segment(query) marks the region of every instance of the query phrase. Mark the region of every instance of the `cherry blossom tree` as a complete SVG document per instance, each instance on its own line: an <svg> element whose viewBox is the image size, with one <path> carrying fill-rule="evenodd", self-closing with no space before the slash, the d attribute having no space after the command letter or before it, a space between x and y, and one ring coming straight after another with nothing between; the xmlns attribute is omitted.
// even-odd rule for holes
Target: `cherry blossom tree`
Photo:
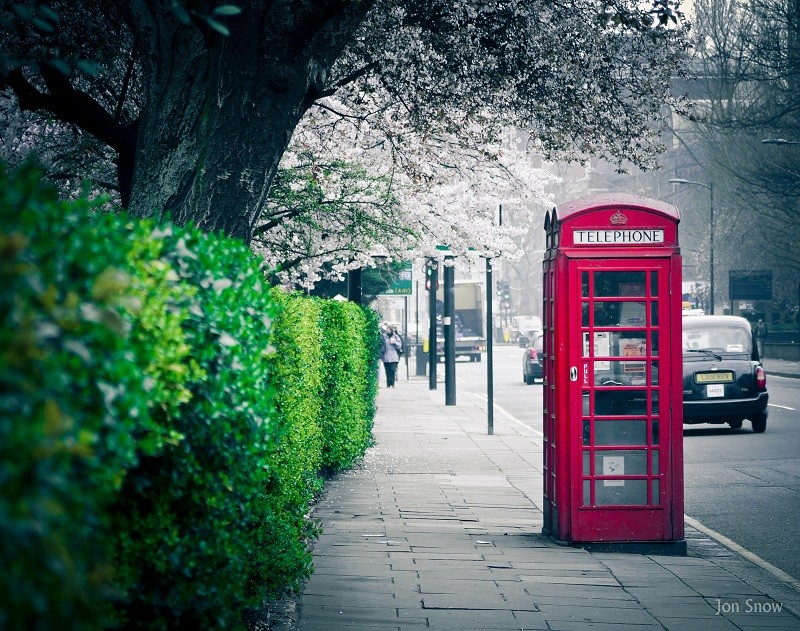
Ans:
<svg viewBox="0 0 800 631"><path fill-rule="evenodd" d="M544 174L525 158L531 151L551 159L597 154L622 164L651 165L660 148L658 137L664 104L677 105L668 90L669 78L679 71L688 28L673 0L658 0L648 9L635 2L485 0L300 0L295 2L254 0L149 2L144 0L53 0L3 5L0 85L11 109L38 114L45 122L59 121L70 134L91 137L115 154L118 187L123 204L141 217L168 213L179 222L189 221L251 241L269 263L297 279L312 279L323 262L345 267L367 259L380 246L392 253L430 248L432 243L497 250L507 247L511 236L493 229L492 216L499 201L520 202L542 196Z"/></svg>
<svg viewBox="0 0 800 631"><path fill-rule="evenodd" d="M411 138L413 132L406 129L404 142L395 155L386 147L386 136L400 135L399 129L386 130L367 124L342 103L329 98L300 123L289 148L252 245L276 269L281 269L281 279L309 287L326 271L328 276L339 276L348 269L374 265L375 257L401 259L436 254L436 245L447 244L453 254L472 252L513 255L518 252L516 237L528 229L524 218L535 221L532 203L546 200L545 187L554 178L545 168L537 167L517 135L507 132L500 146L485 145L482 155L457 146L457 139L444 135L434 143ZM495 217L499 202L518 205L524 217L513 228L497 226ZM438 151L444 137L452 145L445 151ZM351 136L353 119L359 119L359 131ZM358 162L358 172L348 166Z"/></svg>

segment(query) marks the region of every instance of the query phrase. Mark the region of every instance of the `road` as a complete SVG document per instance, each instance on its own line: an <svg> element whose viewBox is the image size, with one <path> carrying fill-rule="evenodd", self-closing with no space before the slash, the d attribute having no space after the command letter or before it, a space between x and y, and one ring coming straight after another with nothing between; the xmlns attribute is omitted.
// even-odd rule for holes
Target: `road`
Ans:
<svg viewBox="0 0 800 631"><path fill-rule="evenodd" d="M767 431L763 434L753 434L747 422L740 431L722 426L706 425L684 426L684 440L685 512L708 527L727 536L768 562L800 580L800 450L797 445L800 433L800 380L769 376L770 405Z"/></svg>
<svg viewBox="0 0 800 631"><path fill-rule="evenodd" d="M766 433L753 434L747 421L741 430L732 430L726 426L700 425L684 426L685 513L707 528L731 540L764 561L800 581L800 426L800 380L772 376L767 380L770 397L769 419ZM533 431L542 432L542 385L525 386L522 377L521 358L523 350L511 345L495 345L494 350L494 404ZM486 399L486 357L482 363L457 362L457 396L467 396L470 392ZM511 421L496 408L494 419L495 428ZM440 364L440 380L445 368Z"/></svg>

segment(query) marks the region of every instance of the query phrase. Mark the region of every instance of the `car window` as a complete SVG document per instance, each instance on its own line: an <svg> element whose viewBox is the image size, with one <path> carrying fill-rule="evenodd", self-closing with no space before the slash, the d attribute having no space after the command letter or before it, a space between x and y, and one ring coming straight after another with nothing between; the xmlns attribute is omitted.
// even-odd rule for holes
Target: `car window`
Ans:
<svg viewBox="0 0 800 631"><path fill-rule="evenodd" d="M751 337L745 329L734 325L720 325L700 327L688 325L684 322L682 341L683 351L692 350L710 349L724 352L751 353Z"/></svg>

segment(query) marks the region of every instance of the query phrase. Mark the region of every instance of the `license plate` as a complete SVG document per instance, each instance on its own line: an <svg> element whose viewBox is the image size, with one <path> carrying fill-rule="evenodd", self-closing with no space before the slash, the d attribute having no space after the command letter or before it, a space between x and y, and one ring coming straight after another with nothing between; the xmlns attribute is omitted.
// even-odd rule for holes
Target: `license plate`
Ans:
<svg viewBox="0 0 800 631"><path fill-rule="evenodd" d="M707 398L713 398L724 397L724 384L710 384L705 387L707 388L706 393Z"/></svg>
<svg viewBox="0 0 800 631"><path fill-rule="evenodd" d="M695 381L698 383L732 383L734 380L734 373L730 371L719 371L721 372L701 373L695 373Z"/></svg>

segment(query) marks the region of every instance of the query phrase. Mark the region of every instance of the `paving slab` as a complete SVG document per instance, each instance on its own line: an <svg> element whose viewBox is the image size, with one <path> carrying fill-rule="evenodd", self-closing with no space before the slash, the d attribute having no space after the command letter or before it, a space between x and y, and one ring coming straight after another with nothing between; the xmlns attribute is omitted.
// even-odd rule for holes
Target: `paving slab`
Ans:
<svg viewBox="0 0 800 631"><path fill-rule="evenodd" d="M660 620L664 627L670 631L740 631L738 627L724 617L718 616L714 618L709 618L705 617L701 619L696 618L676 617L663 616Z"/></svg>
<svg viewBox="0 0 800 631"><path fill-rule="evenodd" d="M290 608L293 614L275 622L272 629L335 631L341 629L376 630L439 629L443 631L536 629L583 631L587 629L705 631L772 629L800 630L798 612L784 607L742 571L747 562L691 528L687 529L688 555L678 557L588 550L559 545L541 534L541 437L523 426L497 423L494 436L486 435L485 404L478 398L462 397L457 406L444 406L444 392L428 390L427 379L413 379L380 391L374 429L376 445L368 451L361 466L330 478L313 514L324 530L313 550L316 570Z"/></svg>

